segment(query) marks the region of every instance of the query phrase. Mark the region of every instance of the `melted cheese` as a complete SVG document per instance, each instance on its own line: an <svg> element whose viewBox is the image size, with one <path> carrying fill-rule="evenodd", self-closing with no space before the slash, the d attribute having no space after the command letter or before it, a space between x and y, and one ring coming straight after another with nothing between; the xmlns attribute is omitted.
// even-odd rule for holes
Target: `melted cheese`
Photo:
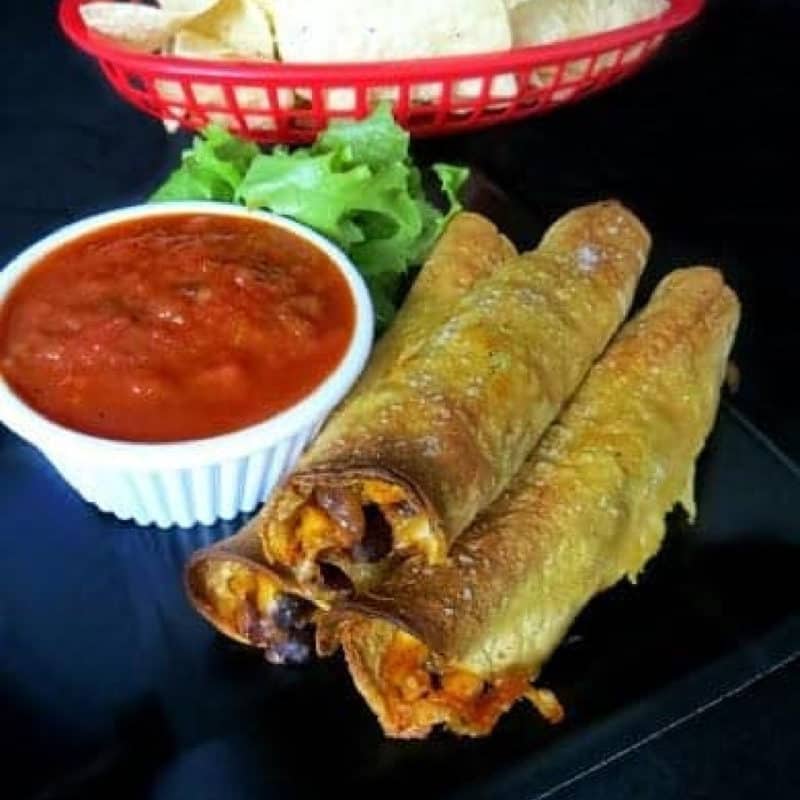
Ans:
<svg viewBox="0 0 800 800"><path fill-rule="evenodd" d="M433 666L430 651L421 641L398 629L382 656L378 676L387 711L395 730L412 730L443 723L454 729L465 733L480 734L489 732L502 714L518 699L543 690L534 690L529 684L527 677L521 674L512 674L488 680L457 666L449 665L439 669ZM548 698L557 706L557 701L551 693L545 692ZM544 700L536 708L544 708L546 704Z"/></svg>
<svg viewBox="0 0 800 800"><path fill-rule="evenodd" d="M442 539L433 535L428 517L424 515L417 515L404 519L400 519L392 523L395 547L397 551L409 554L414 553L419 553L425 556L427 562L431 564L441 563L447 553Z"/></svg>
<svg viewBox="0 0 800 800"><path fill-rule="evenodd" d="M206 562L202 566L202 579L199 583L203 588L204 600L213 616L223 627L236 632L240 636L247 638L248 634L246 630L249 610L253 609L262 615L267 615L279 591L279 587L268 576L258 573L235 561L215 561Z"/></svg>
<svg viewBox="0 0 800 800"><path fill-rule="evenodd" d="M407 500L406 492L398 485L375 480L364 480L361 488L362 496L368 501L382 506L386 506L401 503Z"/></svg>

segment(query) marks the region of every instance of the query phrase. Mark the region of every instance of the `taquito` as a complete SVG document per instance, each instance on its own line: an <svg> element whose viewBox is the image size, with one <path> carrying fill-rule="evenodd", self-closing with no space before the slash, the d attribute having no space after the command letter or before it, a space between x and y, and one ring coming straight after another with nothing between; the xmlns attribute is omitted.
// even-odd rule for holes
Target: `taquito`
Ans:
<svg viewBox="0 0 800 800"><path fill-rule="evenodd" d="M626 576L633 581L661 544L665 531L665 516L677 503L694 515L693 482L695 461L712 427L739 314L738 300L715 269L696 268L674 272L661 283L647 307L620 333L506 491L454 544L448 562L431 567L420 556L407 561L373 592L344 603L319 622L319 648L326 653L340 640L354 681L389 737L424 737L439 723L460 734L485 735L516 700L526 695L552 721L562 715L556 697L531 685L581 609L597 594Z"/></svg>
<svg viewBox="0 0 800 800"><path fill-rule="evenodd" d="M433 565L443 560L453 539L502 491L625 318L649 250L650 236L634 215L613 201L576 209L557 221L547 232L537 250L506 262L451 305L447 320L426 337L420 346L402 350L334 414L291 476L261 512L261 532L266 561L291 575L307 596L324 609L354 591L363 591L381 580L398 561L418 553Z"/></svg>
<svg viewBox="0 0 800 800"><path fill-rule="evenodd" d="M185 576L187 594L198 611L225 635L247 644L263 647L269 660L277 663L303 661L310 655L311 631L309 627L313 606L301 599L290 574L274 572L265 561L259 535L261 519L256 517L234 536L196 553L188 564ZM354 398L365 392L392 366L403 362L420 349L429 335L446 321L458 300L472 288L477 281L490 275L503 263L517 254L513 244L484 216L462 211L451 220L424 264L391 326L375 346L368 365L351 394Z"/></svg>

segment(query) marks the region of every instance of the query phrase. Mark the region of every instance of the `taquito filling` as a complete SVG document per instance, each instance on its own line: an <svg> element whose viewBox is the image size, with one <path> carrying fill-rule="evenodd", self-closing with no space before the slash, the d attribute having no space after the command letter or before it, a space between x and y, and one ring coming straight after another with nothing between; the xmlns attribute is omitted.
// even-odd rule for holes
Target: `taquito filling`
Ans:
<svg viewBox="0 0 800 800"><path fill-rule="evenodd" d="M552 692L531 686L530 676L521 672L511 673L488 680L466 669L450 665L437 665L428 647L418 639L402 630L396 629L380 660L377 675L388 718L395 731L416 730L441 723L457 730L478 735L490 732L502 714L521 698L528 698L547 721L555 723L563 719L563 710Z"/></svg>
<svg viewBox="0 0 800 800"><path fill-rule="evenodd" d="M200 588L204 602L216 622L222 627L252 645L263 648L266 660L275 664L300 664L311 660L314 654L314 636L312 619L315 608L311 603L298 595L283 590L278 581L263 573L251 569L237 561L211 560L198 565L196 586Z"/></svg>
<svg viewBox="0 0 800 800"><path fill-rule="evenodd" d="M432 531L428 517L405 488L382 480L352 480L342 486L316 485L287 515L273 519L267 525L264 535L266 555L279 564L292 568L300 579L336 593L349 594L353 589L353 576L380 575L379 568L394 554L410 555L421 554L431 561L438 560L441 544Z"/></svg>

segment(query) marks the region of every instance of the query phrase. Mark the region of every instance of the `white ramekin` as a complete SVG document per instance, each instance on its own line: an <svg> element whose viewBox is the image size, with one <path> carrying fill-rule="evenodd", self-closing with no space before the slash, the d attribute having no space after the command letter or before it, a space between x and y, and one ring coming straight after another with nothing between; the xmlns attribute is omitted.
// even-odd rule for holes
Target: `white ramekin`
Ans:
<svg viewBox="0 0 800 800"><path fill-rule="evenodd" d="M208 524L254 510L288 472L331 410L338 404L363 370L371 348L374 322L371 300L362 279L347 257L330 242L304 226L281 217L228 204L200 202L178 202L135 206L99 214L62 228L25 250L0 272L0 305L21 276L50 252L87 233L120 222L154 216L195 213L256 219L291 231L327 254L347 281L355 307L355 328L349 347L336 369L310 394L296 404L261 423L229 434L184 442L160 444L122 442L87 435L59 425L27 406L0 377L0 421L43 453L65 479L86 500L124 520L132 520L141 525L154 524L162 528Z"/></svg>

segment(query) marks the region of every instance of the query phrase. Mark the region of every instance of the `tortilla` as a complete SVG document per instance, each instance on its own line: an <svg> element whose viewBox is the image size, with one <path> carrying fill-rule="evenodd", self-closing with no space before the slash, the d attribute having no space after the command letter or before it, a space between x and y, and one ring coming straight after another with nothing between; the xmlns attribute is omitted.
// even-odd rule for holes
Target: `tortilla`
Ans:
<svg viewBox="0 0 800 800"><path fill-rule="evenodd" d="M502 0L476 0L466 3L461 0L443 0L433 3L428 0L345 0L335 3L325 0L274 0L274 21L282 60L287 62L324 63L376 61L452 55L508 50L511 44L511 32Z"/></svg>
<svg viewBox="0 0 800 800"><path fill-rule="evenodd" d="M89 30L127 48L143 52L154 52L165 47L174 33L182 27L191 16L170 13L161 9L139 4L114 2L93 2L80 5L79 9L83 22Z"/></svg>
<svg viewBox="0 0 800 800"><path fill-rule="evenodd" d="M201 15L220 3L220 0L157 0L158 6L166 12L171 14L184 16L187 19L192 19Z"/></svg>
<svg viewBox="0 0 800 800"><path fill-rule="evenodd" d="M238 53L228 44L219 39L184 28L176 33L172 46L172 54L181 57L204 59L227 58L235 58Z"/></svg>
<svg viewBox="0 0 800 800"><path fill-rule="evenodd" d="M193 19L187 27L189 31L221 42L237 55L275 60L275 46L271 28L267 15L255 0L220 0L216 4L203 14Z"/></svg>
<svg viewBox="0 0 800 800"><path fill-rule="evenodd" d="M351 394L361 393L418 353L432 334L448 320L454 306L480 281L491 276L506 262L518 255L516 248L487 218L475 213L464 211L454 215L426 260L388 331L375 345L366 369Z"/></svg>
<svg viewBox="0 0 800 800"><path fill-rule="evenodd" d="M666 515L677 503L694 515L694 465L713 424L740 311L738 300L715 269L696 268L676 271L662 281L645 310L624 327L502 497L489 507L454 545L447 563L436 566L409 560L375 590L343 605L319 622L319 647L328 653L341 638L353 678L389 737L424 737L439 723L460 734L485 735L516 699L527 695L552 722L561 718L555 697L529 688L581 609L596 595L626 577L633 581L662 545Z"/></svg>
<svg viewBox="0 0 800 800"><path fill-rule="evenodd" d="M514 46L540 45L599 33L627 26L659 15L669 8L668 0L524 0L514 3L507 0L510 10L510 19Z"/></svg>

